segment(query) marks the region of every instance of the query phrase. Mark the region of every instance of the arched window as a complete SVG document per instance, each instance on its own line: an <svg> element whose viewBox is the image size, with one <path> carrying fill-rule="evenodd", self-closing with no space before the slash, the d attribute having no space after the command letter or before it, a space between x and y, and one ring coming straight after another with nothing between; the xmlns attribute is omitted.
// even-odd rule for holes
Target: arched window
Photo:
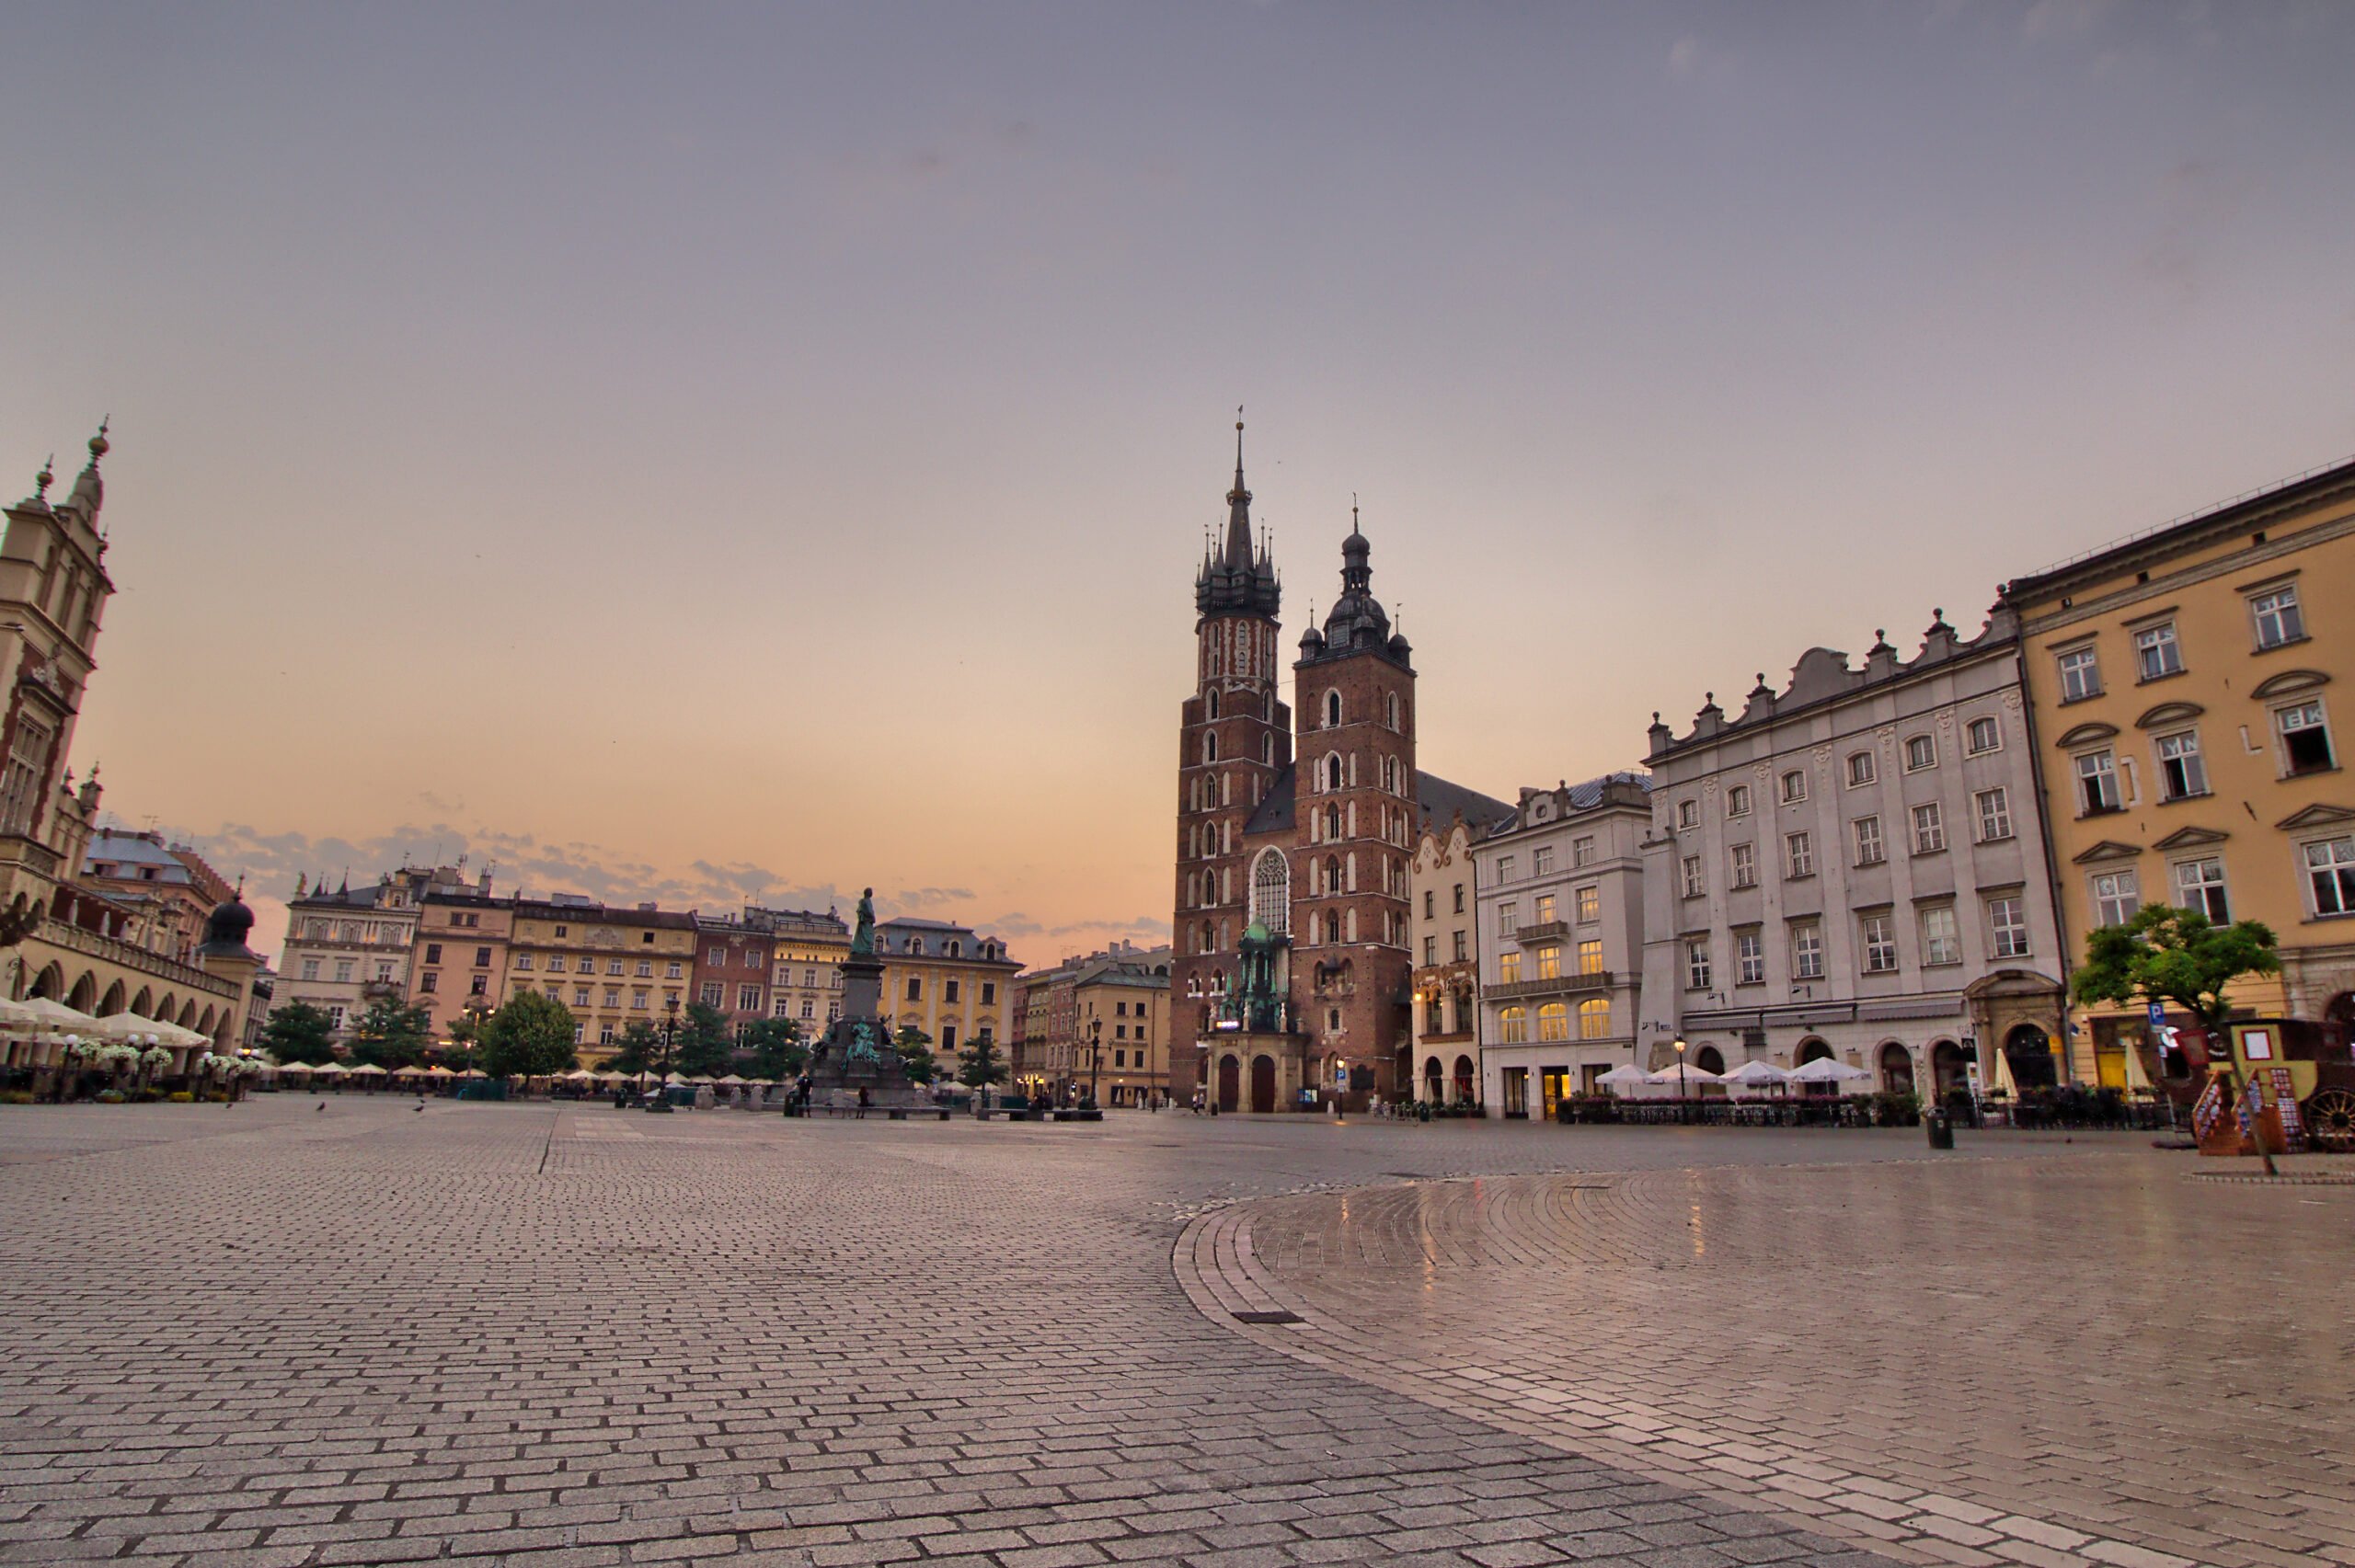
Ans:
<svg viewBox="0 0 2355 1568"><path fill-rule="evenodd" d="M1263 851L1254 864L1251 887L1251 919L1272 934L1289 934L1289 866L1283 853L1271 847Z"/></svg>
<svg viewBox="0 0 2355 1568"><path fill-rule="evenodd" d="M1214 951L1212 927L1209 921L1204 921L1200 927L1198 951L1206 954Z"/></svg>
<svg viewBox="0 0 2355 1568"><path fill-rule="evenodd" d="M1399 793L1399 773L1397 759L1385 757L1383 765L1383 786L1385 791L1394 794Z"/></svg>
<svg viewBox="0 0 2355 1568"><path fill-rule="evenodd" d="M1501 1043L1511 1045L1526 1043L1527 1037L1527 1013L1525 1008L1514 1006L1503 1009L1499 1015L1499 1036Z"/></svg>
<svg viewBox="0 0 2355 1568"><path fill-rule="evenodd" d="M1328 840L1338 841L1341 837L1342 818L1338 806L1329 805L1324 809L1325 824L1324 836Z"/></svg>
<svg viewBox="0 0 2355 1568"><path fill-rule="evenodd" d="M1395 731L1399 730L1401 727L1400 720L1401 709L1398 696L1395 692L1386 696L1386 720L1388 727Z"/></svg>
<svg viewBox="0 0 2355 1568"><path fill-rule="evenodd" d="M1560 1001L1542 1004L1538 1011L1538 1038L1542 1041L1561 1041L1569 1038L1568 1005Z"/></svg>
<svg viewBox="0 0 2355 1568"><path fill-rule="evenodd" d="M1341 755L1336 752L1327 755L1323 787L1329 792L1342 789L1344 783L1344 770Z"/></svg>
<svg viewBox="0 0 2355 1568"><path fill-rule="evenodd" d="M961 956L961 941L958 939L950 939L947 946L947 956L953 958Z"/></svg>
<svg viewBox="0 0 2355 1568"><path fill-rule="evenodd" d="M1323 917L1323 941L1328 944L1338 944L1342 940L1341 916L1338 911L1327 910Z"/></svg>
<svg viewBox="0 0 2355 1568"><path fill-rule="evenodd" d="M1598 998L1580 1002L1579 1007L1579 1032L1580 1039L1596 1039L1607 1037L1611 1032L1611 1003L1607 998Z"/></svg>
<svg viewBox="0 0 2355 1568"><path fill-rule="evenodd" d="M1219 693L1213 690L1209 692L1207 702L1207 716L1213 721L1221 716Z"/></svg>
<svg viewBox="0 0 2355 1568"><path fill-rule="evenodd" d="M1336 691L1330 691L1326 695L1325 722L1326 727L1338 727L1342 721L1342 707L1340 694Z"/></svg>
<svg viewBox="0 0 2355 1568"><path fill-rule="evenodd" d="M1327 895L1337 894L1342 890L1340 862L1338 857L1327 856L1324 863L1324 876L1320 891Z"/></svg>
<svg viewBox="0 0 2355 1568"><path fill-rule="evenodd" d="M1202 753L1202 762L1207 763L1215 763L1218 760L1218 744L1217 736L1213 733L1206 733L1203 738Z"/></svg>
<svg viewBox="0 0 2355 1568"><path fill-rule="evenodd" d="M1262 763L1272 767L1274 761L1274 738L1272 735L1264 735L1262 738Z"/></svg>
<svg viewBox="0 0 2355 1568"><path fill-rule="evenodd" d="M906 952L912 956L922 956L925 950L924 940L920 937L912 937L907 940Z"/></svg>

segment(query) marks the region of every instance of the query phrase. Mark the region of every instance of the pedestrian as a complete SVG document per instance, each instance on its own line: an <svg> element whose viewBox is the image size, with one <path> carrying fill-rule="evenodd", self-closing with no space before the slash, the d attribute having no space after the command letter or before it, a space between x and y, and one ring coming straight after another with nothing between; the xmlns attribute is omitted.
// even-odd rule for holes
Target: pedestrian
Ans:
<svg viewBox="0 0 2355 1568"><path fill-rule="evenodd" d="M870 1104L870 1094L867 1087L862 1084L857 1091L857 1107L856 1119L864 1119Z"/></svg>

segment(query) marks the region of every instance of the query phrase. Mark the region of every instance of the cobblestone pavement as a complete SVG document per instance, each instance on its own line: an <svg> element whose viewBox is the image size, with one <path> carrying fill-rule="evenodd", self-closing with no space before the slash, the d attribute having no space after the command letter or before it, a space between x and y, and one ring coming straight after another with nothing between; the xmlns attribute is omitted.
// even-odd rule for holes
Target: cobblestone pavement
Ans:
<svg viewBox="0 0 2355 1568"><path fill-rule="evenodd" d="M2001 1201L2134 1162L2024 1139L1990 1146L2031 1159L1924 1165L1915 1135L1647 1133L1122 1116L1101 1127L789 1122L721 1111L660 1117L580 1108L277 1095L238 1106L0 1109L0 1288L13 1353L0 1379L0 1560L333 1565L456 1558L588 1566L726 1557L782 1565L908 1562L1019 1568L1118 1562L1662 1564L1881 1563L1842 1513L1809 1525L1780 1493L1742 1496L1700 1447L1573 1430L1472 1394L1460 1375L1405 1392L1373 1352L1304 1362L1303 1332L1329 1348L1379 1344L1382 1322L1429 1321L1428 1299L1371 1294L1375 1254L1330 1270L1334 1298L1307 1330L1240 1327L1220 1310L1197 1242L1239 1225L1299 1225L1300 1248L1259 1286L1246 1244L1238 1288L1306 1290L1317 1207L1453 1190L1401 1179L1559 1172L1598 1161L1640 1183L1750 1181L1868 1193L1892 1182L1944 1201L1991 1182ZM2227 1187L2213 1210L2258 1245L2283 1193ZM1834 1197L1801 1197L1830 1262L1880 1254L1837 1225ZM2143 1204L2182 1167L2160 1163L2126 1195L2136 1235L2162 1223ZM2052 1333L2076 1339L2100 1299L2056 1304ZM2246 1339L2221 1352L2254 1369L2296 1347ZM2204 1311L2228 1313L2233 1284L2202 1275ZM2279 1211L2346 1222L2338 1193L2312 1188L2326 1207ZM2345 1372L2344 1315L2315 1320ZM2120 1507L2174 1508L2120 1483ZM1646 1338L1684 1333L1660 1305ZM1740 1311L1694 1337L1743 1333Z"/></svg>
<svg viewBox="0 0 2355 1568"><path fill-rule="evenodd" d="M2207 1180L2185 1156L2147 1154L1943 1164L1734 1167L1463 1180L1268 1202L1218 1211L1189 1229L1179 1265L1206 1310L1293 1311L1299 1326L1244 1330L1304 1355L1635 1471L1748 1494L1835 1528L1960 1562L2282 1565L2355 1562L2355 1464L2348 1284L2355 1270L2355 1187L2260 1187Z"/></svg>

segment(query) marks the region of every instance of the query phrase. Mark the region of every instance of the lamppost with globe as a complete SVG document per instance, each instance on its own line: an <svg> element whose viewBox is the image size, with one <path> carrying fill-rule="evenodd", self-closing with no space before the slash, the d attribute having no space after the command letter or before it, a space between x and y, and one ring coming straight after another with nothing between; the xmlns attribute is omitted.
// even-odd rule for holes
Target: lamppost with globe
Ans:
<svg viewBox="0 0 2355 1568"><path fill-rule="evenodd" d="M1679 1080L1680 1122L1689 1122L1690 1112L1685 1068L1685 1054L1688 1048L1688 1042L1680 1036L1672 1042L1677 1055Z"/></svg>

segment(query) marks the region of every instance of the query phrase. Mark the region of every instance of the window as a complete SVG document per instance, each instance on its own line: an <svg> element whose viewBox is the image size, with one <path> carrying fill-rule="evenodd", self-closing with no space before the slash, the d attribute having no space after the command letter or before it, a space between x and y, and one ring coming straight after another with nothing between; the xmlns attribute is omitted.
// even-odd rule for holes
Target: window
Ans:
<svg viewBox="0 0 2355 1568"><path fill-rule="evenodd" d="M618 988L608 987L604 989L603 1005L609 1009L620 1007L620 991Z"/></svg>
<svg viewBox="0 0 2355 1568"><path fill-rule="evenodd" d="M725 949L716 946L707 949L707 965L714 967L724 967L726 960Z"/></svg>
<svg viewBox="0 0 2355 1568"><path fill-rule="evenodd" d="M2099 695L2102 688L2094 647L2086 646L2063 652L2058 658L2062 703L2074 702Z"/></svg>
<svg viewBox="0 0 2355 1568"><path fill-rule="evenodd" d="M1785 804L1793 804L1807 799L1807 784L1805 773L1794 769L1782 774L1779 783L1780 799Z"/></svg>
<svg viewBox="0 0 2355 1568"><path fill-rule="evenodd" d="M550 973L563 973L567 967L564 955L557 954L548 956L547 968Z"/></svg>
<svg viewBox="0 0 2355 1568"><path fill-rule="evenodd" d="M336 960L336 971L335 978L338 982L349 982L352 977L354 961L348 958Z"/></svg>
<svg viewBox="0 0 2355 1568"><path fill-rule="evenodd" d="M1980 842L1987 842L2009 839L2012 835L2012 825L2008 810L2007 793L2004 787L1976 792L1974 798Z"/></svg>
<svg viewBox="0 0 2355 1568"><path fill-rule="evenodd" d="M1988 899L1988 934L1994 939L1994 955L1999 958L2025 958L2028 954L2028 916L2020 910L2019 899Z"/></svg>
<svg viewBox="0 0 2355 1568"><path fill-rule="evenodd" d="M1592 923L1600 920L1600 887L1591 885L1576 888L1574 895L1576 919L1580 923Z"/></svg>
<svg viewBox="0 0 2355 1568"><path fill-rule="evenodd" d="M1881 863L1886 858L1880 824L1878 816L1868 816L1855 819L1852 824L1855 864L1861 867Z"/></svg>
<svg viewBox="0 0 2355 1568"><path fill-rule="evenodd" d="M639 960L636 967L637 976L640 978L652 978L652 966L650 960Z"/></svg>
<svg viewBox="0 0 2355 1568"><path fill-rule="evenodd" d="M588 1008L591 1003L591 990L584 986L576 986L573 995L574 1006L580 1008Z"/></svg>
<svg viewBox="0 0 2355 1568"><path fill-rule="evenodd" d="M633 1009L645 1010L649 1006L649 991L642 988L637 988L632 990L631 1005Z"/></svg>
<svg viewBox="0 0 2355 1568"><path fill-rule="evenodd" d="M523 972L531 971L534 966L534 955L528 953L517 953L513 960L513 969Z"/></svg>
<svg viewBox="0 0 2355 1568"><path fill-rule="evenodd" d="M2094 816L2120 810L2120 800L2114 760L2108 749L2081 754L2075 761L2075 770L2079 783L2080 817Z"/></svg>
<svg viewBox="0 0 2355 1568"><path fill-rule="evenodd" d="M981 990L981 1004L984 1006L992 1006L995 1004L995 982L983 981Z"/></svg>
<svg viewBox="0 0 2355 1568"><path fill-rule="evenodd" d="M1941 807L1936 802L1913 807L1913 853L1920 854L1937 853L1946 849Z"/></svg>
<svg viewBox="0 0 2355 1568"><path fill-rule="evenodd" d="M1700 990L1708 989L1711 982L1711 967L1709 948L1706 939L1689 941L1686 945L1687 975L1687 989Z"/></svg>
<svg viewBox="0 0 2355 1568"><path fill-rule="evenodd" d="M1563 1041L1569 1037L1568 1009L1566 1003L1555 1002L1542 1005L1538 1011L1538 1040L1543 1041Z"/></svg>
<svg viewBox="0 0 2355 1568"><path fill-rule="evenodd" d="M1762 935L1755 932L1743 932L1735 934L1738 983L1747 985L1763 983L1765 971Z"/></svg>
<svg viewBox="0 0 2355 1568"><path fill-rule="evenodd" d="M1435 891L1427 889L1424 894L1423 904L1423 918L1428 921L1435 918Z"/></svg>
<svg viewBox="0 0 2355 1568"><path fill-rule="evenodd" d="M1860 787L1873 783L1877 775L1875 761L1870 751L1858 751L1849 755L1846 760L1846 781L1849 787Z"/></svg>
<svg viewBox="0 0 2355 1568"><path fill-rule="evenodd" d="M1970 755L1981 755L1999 750L2001 745L2000 721L1994 716L1983 716L1970 721L1967 729L1967 749Z"/></svg>
<svg viewBox="0 0 2355 1568"><path fill-rule="evenodd" d="M1467 933L1460 930L1453 933L1453 960L1459 962L1466 961L1467 956Z"/></svg>
<svg viewBox="0 0 2355 1568"><path fill-rule="evenodd" d="M2183 668L2178 642L2172 623L2138 630L2133 637L2140 680L2146 681L2182 672Z"/></svg>
<svg viewBox="0 0 2355 1568"><path fill-rule="evenodd" d="M1263 851L1254 865L1252 882L1251 918L1273 935L1289 934L1289 864L1281 852L1272 848Z"/></svg>
<svg viewBox="0 0 2355 1568"><path fill-rule="evenodd" d="M442 949L441 944L428 944L426 948L425 962L430 965L441 964Z"/></svg>
<svg viewBox="0 0 2355 1568"><path fill-rule="evenodd" d="M951 978L944 982L944 994L943 999L946 1003L958 1003L960 999L960 981Z"/></svg>
<svg viewBox="0 0 2355 1568"><path fill-rule="evenodd" d="M1536 924L1543 925L1552 923L1557 919L1557 899L1554 894L1544 894L1537 897L1534 901L1534 921Z"/></svg>
<svg viewBox="0 0 2355 1568"><path fill-rule="evenodd" d="M1525 1043L1527 1038L1527 1011L1521 1007L1507 1007L1499 1013L1499 1032L1500 1043L1510 1045Z"/></svg>
<svg viewBox="0 0 2355 1568"><path fill-rule="evenodd" d="M2277 716L2289 776L2329 770L2335 765L2322 704L2315 700L2278 710Z"/></svg>
<svg viewBox="0 0 2355 1568"><path fill-rule="evenodd" d="M431 995L438 990L438 973L429 971L422 975L420 982L420 992Z"/></svg>
<svg viewBox="0 0 2355 1568"><path fill-rule="evenodd" d="M1511 938L1518 929L1518 913L1517 901L1506 900L1498 905L1498 921L1499 934L1503 937Z"/></svg>
<svg viewBox="0 0 2355 1568"><path fill-rule="evenodd" d="M1736 888L1753 887L1757 882L1754 845L1748 843L1732 845L1730 852L1730 867L1731 886Z"/></svg>
<svg viewBox="0 0 2355 1568"><path fill-rule="evenodd" d="M1751 811L1751 792L1747 785L1736 784L1728 789L1728 817L1740 817L1749 815Z"/></svg>
<svg viewBox="0 0 2355 1568"><path fill-rule="evenodd" d="M681 963L673 961L666 965L665 971L665 978L675 980L683 978L683 967Z"/></svg>
<svg viewBox="0 0 2355 1568"><path fill-rule="evenodd" d="M906 1001L916 1001L922 1000L922 981L920 978L911 976L906 982Z"/></svg>
<svg viewBox="0 0 2355 1568"><path fill-rule="evenodd" d="M1428 935L1424 938L1422 952L1422 964L1427 967L1437 965L1437 940L1435 935Z"/></svg>
<svg viewBox="0 0 2355 1568"><path fill-rule="evenodd" d="M1465 913L1465 888L1464 884L1454 884L1453 889L1453 912L1458 914Z"/></svg>
<svg viewBox="0 0 2355 1568"><path fill-rule="evenodd" d="M1580 1001L1578 1008L1580 1038L1590 1040L1608 1037L1611 1032L1610 1001L1606 997Z"/></svg>
<svg viewBox="0 0 2355 1568"><path fill-rule="evenodd" d="M1592 864L1595 856L1595 840L1591 837L1581 837L1574 840L1572 845L1574 867L1583 867Z"/></svg>
<svg viewBox="0 0 2355 1568"><path fill-rule="evenodd" d="M470 994L477 996L487 995L488 976L477 974L471 977Z"/></svg>
<svg viewBox="0 0 2355 1568"><path fill-rule="evenodd" d="M1924 966L1959 964L1961 960L1959 925L1954 910L1949 906L1938 906L1921 910L1922 961Z"/></svg>
<svg viewBox="0 0 2355 1568"><path fill-rule="evenodd" d="M2319 916L2336 916L2355 913L2355 837L2344 837L2305 845L2303 853L2314 899L2315 912Z"/></svg>
<svg viewBox="0 0 2355 1568"><path fill-rule="evenodd" d="M743 1013L757 1013L761 1007L761 988L756 985L740 985L738 997L737 1011Z"/></svg>
<svg viewBox="0 0 2355 1568"><path fill-rule="evenodd" d="M2230 923L2229 907L2222 859L2213 857L2176 864L2174 871L2177 905L2200 912L2220 926Z"/></svg>
<svg viewBox="0 0 2355 1568"><path fill-rule="evenodd" d="M1577 973L1590 977L1603 972L1603 945L1601 939L1587 939L1577 944Z"/></svg>
<svg viewBox="0 0 2355 1568"><path fill-rule="evenodd" d="M34 719L29 711L19 715L4 776L0 776L0 831L17 835L30 832L40 806L41 783L49 763L52 732Z"/></svg>
<svg viewBox="0 0 2355 1568"><path fill-rule="evenodd" d="M1892 918L1888 913L1863 915L1860 923L1866 973L1893 973L1899 967Z"/></svg>
<svg viewBox="0 0 2355 1568"><path fill-rule="evenodd" d="M1550 846L1543 846L1533 850L1533 875L1541 877L1551 874L1555 868L1555 850Z"/></svg>
<svg viewBox="0 0 2355 1568"><path fill-rule="evenodd" d="M1341 727L1342 719L1342 707L1340 694L1336 691L1327 692L1325 705L1325 727L1331 728Z"/></svg>
<svg viewBox="0 0 2355 1568"><path fill-rule="evenodd" d="M1509 883L1515 879L1517 875L1517 861L1515 855L1501 855L1497 862L1498 880L1500 884Z"/></svg>
<svg viewBox="0 0 2355 1568"><path fill-rule="evenodd" d="M2254 623L2257 650L2261 651L2303 639L2305 634L2295 586L2289 585L2251 597L2250 606Z"/></svg>
<svg viewBox="0 0 2355 1568"><path fill-rule="evenodd" d="M1936 750L1935 738L1926 734L1909 738L1906 743L1906 768L1910 773L1933 768L1936 761Z"/></svg>
<svg viewBox="0 0 2355 1568"><path fill-rule="evenodd" d="M1794 878L1807 877L1813 875L1812 864L1811 834L1805 830L1786 835L1787 875Z"/></svg>
<svg viewBox="0 0 2355 1568"><path fill-rule="evenodd" d="M607 961L606 973L609 977L618 977L624 973L624 961L618 958L612 958Z"/></svg>
<svg viewBox="0 0 2355 1568"><path fill-rule="evenodd" d="M1677 825L1680 830L1690 830L1697 826L1698 811L1696 802L1688 799L1679 802L1676 808Z"/></svg>
<svg viewBox="0 0 2355 1568"><path fill-rule="evenodd" d="M1690 855L1683 858L1683 884L1684 896L1690 898L1701 896L1706 890L1701 856Z"/></svg>
<svg viewBox="0 0 2355 1568"><path fill-rule="evenodd" d="M1794 924L1791 929L1792 971L1795 979L1821 979L1823 974L1823 946L1821 925L1814 921Z"/></svg>
<svg viewBox="0 0 2355 1568"><path fill-rule="evenodd" d="M2207 794L2208 790L2196 730L2160 737L2155 741L2161 781L2163 799L2173 801Z"/></svg>
<svg viewBox="0 0 2355 1568"><path fill-rule="evenodd" d="M559 940L565 939L569 934L569 926L561 924L555 926L553 934L555 939Z"/></svg>
<svg viewBox="0 0 2355 1568"><path fill-rule="evenodd" d="M814 998L803 997L799 1004L799 1017L805 1020L812 1020L814 1013Z"/></svg>
<svg viewBox="0 0 2355 1568"><path fill-rule="evenodd" d="M2140 907L2137 874L2132 869L2097 874L2091 878L2097 924L2104 927L2122 924L2136 913Z"/></svg>

